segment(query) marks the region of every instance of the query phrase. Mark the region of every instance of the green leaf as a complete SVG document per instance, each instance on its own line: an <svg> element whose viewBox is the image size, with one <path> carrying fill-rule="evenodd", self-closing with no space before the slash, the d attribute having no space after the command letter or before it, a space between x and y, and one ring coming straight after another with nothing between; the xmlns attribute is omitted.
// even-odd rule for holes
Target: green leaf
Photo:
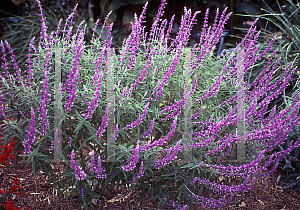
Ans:
<svg viewBox="0 0 300 210"><path fill-rule="evenodd" d="M76 130L75 128L74 133L77 133L82 127L83 123L81 122L76 126Z"/></svg>
<svg viewBox="0 0 300 210"><path fill-rule="evenodd" d="M86 188L85 191L86 194L89 195L90 195L94 198L99 198L100 196L98 194L91 190Z"/></svg>

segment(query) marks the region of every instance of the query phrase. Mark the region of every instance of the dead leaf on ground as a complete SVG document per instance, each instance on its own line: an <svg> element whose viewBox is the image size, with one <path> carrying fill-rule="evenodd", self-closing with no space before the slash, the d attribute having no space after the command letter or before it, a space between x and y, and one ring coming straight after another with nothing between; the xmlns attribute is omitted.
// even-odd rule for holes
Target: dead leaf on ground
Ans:
<svg viewBox="0 0 300 210"><path fill-rule="evenodd" d="M257 201L263 206L265 204L260 200Z"/></svg>
<svg viewBox="0 0 300 210"><path fill-rule="evenodd" d="M219 179L220 183L221 182L225 179L223 176L220 176Z"/></svg>
<svg viewBox="0 0 300 210"><path fill-rule="evenodd" d="M245 207L247 205L245 204L247 203L243 202L238 206L241 207Z"/></svg>
<svg viewBox="0 0 300 210"><path fill-rule="evenodd" d="M122 200L123 201L129 197L132 192L131 192L125 196L121 195L123 194L118 194L117 197L114 198L108 201L107 202L111 203L121 201Z"/></svg>

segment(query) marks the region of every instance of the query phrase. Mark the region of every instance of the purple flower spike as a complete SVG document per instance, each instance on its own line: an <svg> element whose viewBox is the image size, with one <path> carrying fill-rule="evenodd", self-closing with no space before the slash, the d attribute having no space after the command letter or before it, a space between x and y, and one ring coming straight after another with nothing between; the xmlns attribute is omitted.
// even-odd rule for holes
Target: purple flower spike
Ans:
<svg viewBox="0 0 300 210"><path fill-rule="evenodd" d="M94 157L94 151L92 151L91 158L90 170L95 172L96 171L96 167Z"/></svg>
<svg viewBox="0 0 300 210"><path fill-rule="evenodd" d="M31 145L35 140L35 125L36 127L35 120L35 115L34 110L31 106L31 118L29 130L27 130L28 134L27 133L27 138L24 142L25 152L26 155L30 155L31 151Z"/></svg>
<svg viewBox="0 0 300 210"><path fill-rule="evenodd" d="M143 169L144 164L142 160L140 167L139 168L139 172L137 176L135 177L133 177L132 184L134 184L136 180L137 179L138 179L143 176L143 172L144 174Z"/></svg>
<svg viewBox="0 0 300 210"><path fill-rule="evenodd" d="M103 179L107 178L107 175L102 173L105 171L102 169L101 162L101 158L99 154L98 159L97 167L98 166L96 173L97 171L97 178L99 179Z"/></svg>
<svg viewBox="0 0 300 210"><path fill-rule="evenodd" d="M72 139L73 138L69 137L69 144L71 148L72 146Z"/></svg>
<svg viewBox="0 0 300 210"><path fill-rule="evenodd" d="M124 130L131 129L132 129L140 124L146 116L148 107L149 107L149 103L148 101L147 105L146 105L144 110L141 116L134 122L128 125L126 125L126 128L125 126Z"/></svg>
<svg viewBox="0 0 300 210"><path fill-rule="evenodd" d="M74 158L75 160L74 150L72 150L71 155L71 166L75 173L75 178L78 180L83 180L86 176L85 172L82 169L81 171L81 167L77 166L75 161Z"/></svg>
<svg viewBox="0 0 300 210"><path fill-rule="evenodd" d="M107 118L110 105L111 104L108 104L104 115L102 119L102 121L101 125L98 130L96 134L96 137L102 136L102 132L103 134L105 127L106 129L107 123Z"/></svg>
<svg viewBox="0 0 300 210"><path fill-rule="evenodd" d="M1 50L2 54L1 58L3 62L2 61L1 68L2 68L6 71L3 72L5 76L5 78L8 78L9 71L8 73L9 67L8 68L9 63L7 61L6 57L6 53L4 45L1 39Z"/></svg>
<svg viewBox="0 0 300 210"><path fill-rule="evenodd" d="M132 156L128 161L128 164L124 166L122 166L122 169L125 171L130 171L134 169L135 168L138 161L139 155L139 141L138 139L136 147Z"/></svg>
<svg viewBox="0 0 300 210"><path fill-rule="evenodd" d="M154 125L155 119L153 119L150 126L149 130L140 137L143 138L144 138L148 136L152 133Z"/></svg>

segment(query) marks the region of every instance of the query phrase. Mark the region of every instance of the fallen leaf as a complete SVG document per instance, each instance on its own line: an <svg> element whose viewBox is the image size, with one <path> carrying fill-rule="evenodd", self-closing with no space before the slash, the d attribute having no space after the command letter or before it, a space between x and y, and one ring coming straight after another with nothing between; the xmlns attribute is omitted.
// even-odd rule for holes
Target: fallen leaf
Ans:
<svg viewBox="0 0 300 210"><path fill-rule="evenodd" d="M220 183L221 182L225 179L223 176L220 176L219 179Z"/></svg>
<svg viewBox="0 0 300 210"><path fill-rule="evenodd" d="M108 201L107 202L111 203L121 201L122 200L123 201L129 197L131 193L131 192L125 196L121 195L123 194L118 194L117 197L114 198Z"/></svg>
<svg viewBox="0 0 300 210"><path fill-rule="evenodd" d="M243 202L238 206L241 207L245 207L246 206L245 202Z"/></svg>
<svg viewBox="0 0 300 210"><path fill-rule="evenodd" d="M257 201L263 206L265 204L260 200Z"/></svg>

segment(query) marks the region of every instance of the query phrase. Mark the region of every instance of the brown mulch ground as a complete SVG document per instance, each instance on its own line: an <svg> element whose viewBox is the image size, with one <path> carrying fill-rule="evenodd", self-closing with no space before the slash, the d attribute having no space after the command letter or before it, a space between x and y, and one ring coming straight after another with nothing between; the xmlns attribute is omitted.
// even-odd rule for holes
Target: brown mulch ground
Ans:
<svg viewBox="0 0 300 210"><path fill-rule="evenodd" d="M40 170L30 181L29 178L32 172L31 166L27 166L20 163L16 164L15 162L10 160L11 164L0 168L0 183L7 183L2 190L7 191L13 180L15 175L19 175L20 185L22 188L15 192L22 192L22 197L16 194L13 199L14 199L15 207L28 207L32 207L32 209L47 209L56 210L61 209L68 210L66 209L79 210L80 208L80 202L74 198L68 197L67 201L63 195L53 195L53 190L52 186L44 181L44 175ZM295 191L287 189L283 190L282 187L284 183L280 182L278 186L276 183L276 178L282 173L277 172L268 177L258 179L255 186L249 191L236 196L231 203L221 209L260 209L299 210L300 208L300 195ZM133 209L156 209L154 203L146 199L139 205L139 193L135 192L131 193L127 192L123 189L116 189L112 190L96 190L96 193L100 195L100 197L91 209ZM56 164L54 166L54 173L60 170L65 170L63 166ZM192 209L208 209L195 204L194 204ZM165 204L161 209L174 209L169 205ZM1 146L5 140L1 140L0 144ZM109 202L114 199L120 201ZM25 160L21 156L20 161ZM214 195L206 195L210 197ZM127 194L128 196L124 198Z"/></svg>

